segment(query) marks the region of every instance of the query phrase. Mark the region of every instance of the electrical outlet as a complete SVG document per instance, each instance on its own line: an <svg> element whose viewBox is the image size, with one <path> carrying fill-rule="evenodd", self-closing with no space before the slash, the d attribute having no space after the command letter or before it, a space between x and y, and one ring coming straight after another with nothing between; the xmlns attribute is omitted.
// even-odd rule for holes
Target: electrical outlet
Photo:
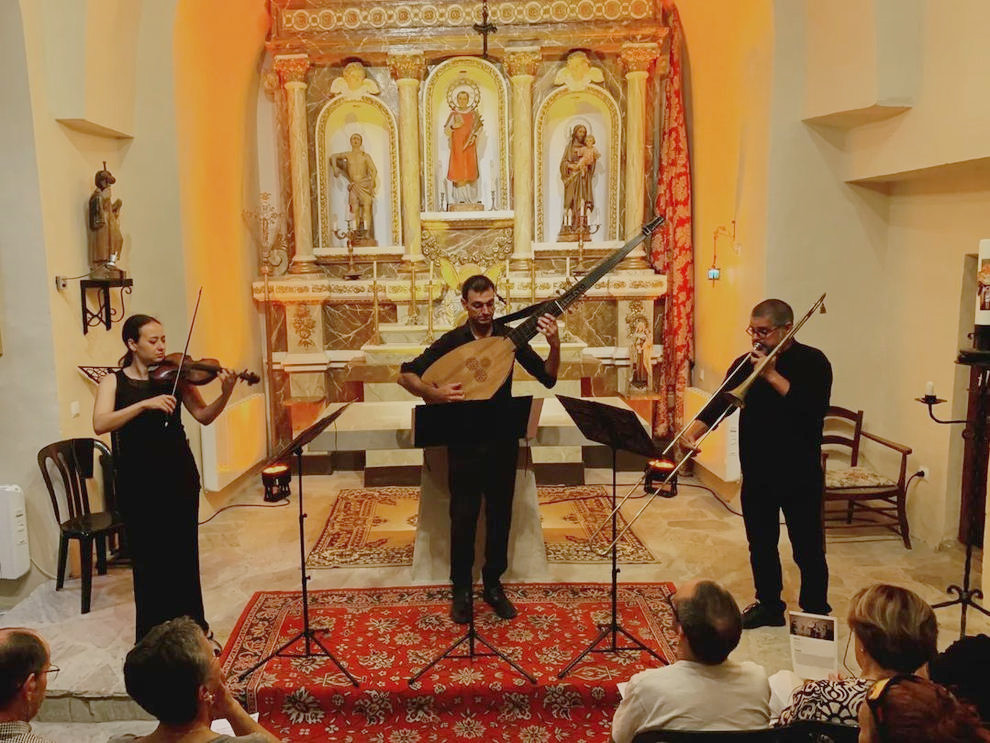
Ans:
<svg viewBox="0 0 990 743"><path fill-rule="evenodd" d="M927 466L922 466L917 470L921 473L920 477L924 479L930 479L930 468Z"/></svg>
<svg viewBox="0 0 990 743"><path fill-rule="evenodd" d="M79 417L80 413L80 405L79 401L70 401L70 414L72 418Z"/></svg>
<svg viewBox="0 0 990 743"><path fill-rule="evenodd" d="M56 289L59 291L65 290L68 286L68 281L65 277L59 276L55 276L55 281Z"/></svg>

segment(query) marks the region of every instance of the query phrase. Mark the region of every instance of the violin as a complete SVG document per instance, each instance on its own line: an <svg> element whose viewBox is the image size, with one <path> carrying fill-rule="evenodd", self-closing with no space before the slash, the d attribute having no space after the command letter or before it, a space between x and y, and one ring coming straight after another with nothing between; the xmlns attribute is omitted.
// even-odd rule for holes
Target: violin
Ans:
<svg viewBox="0 0 990 743"><path fill-rule="evenodd" d="M168 354L161 362L149 367L149 379L160 383L174 384L178 378L187 383L198 386L207 384L215 380L219 373L225 370L216 359L205 359L195 360L180 353ZM257 384L261 380L257 374L246 370L235 375L250 385Z"/></svg>

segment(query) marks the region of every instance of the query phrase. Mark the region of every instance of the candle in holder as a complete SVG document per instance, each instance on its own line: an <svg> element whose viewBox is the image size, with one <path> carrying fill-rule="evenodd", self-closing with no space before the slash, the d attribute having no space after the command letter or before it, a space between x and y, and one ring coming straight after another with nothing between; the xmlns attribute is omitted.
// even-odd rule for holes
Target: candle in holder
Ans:
<svg viewBox="0 0 990 743"><path fill-rule="evenodd" d="M568 255L565 259L565 278L569 278L570 276L570 258Z"/></svg>
<svg viewBox="0 0 990 743"><path fill-rule="evenodd" d="M931 381L926 382L925 393L926 397L935 397L935 392L934 383Z"/></svg>
<svg viewBox="0 0 990 743"><path fill-rule="evenodd" d="M373 261L373 280L377 282L377 261Z"/></svg>

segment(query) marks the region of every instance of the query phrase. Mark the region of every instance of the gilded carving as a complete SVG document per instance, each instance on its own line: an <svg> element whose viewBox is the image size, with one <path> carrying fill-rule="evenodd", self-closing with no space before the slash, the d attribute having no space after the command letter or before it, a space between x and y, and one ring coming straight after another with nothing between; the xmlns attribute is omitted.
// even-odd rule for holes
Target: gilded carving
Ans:
<svg viewBox="0 0 990 743"><path fill-rule="evenodd" d="M332 94L341 96L347 99L354 99L369 95L377 95L380 91L378 84L372 79L368 77L364 66L359 62L354 61L345 65L341 76L333 80L330 90Z"/></svg>
<svg viewBox="0 0 990 743"><path fill-rule="evenodd" d="M425 55L421 52L389 53L386 62L391 74L397 80L410 79L422 81L426 67Z"/></svg>
<svg viewBox="0 0 990 743"><path fill-rule="evenodd" d="M649 70L650 65L656 60L659 54L659 46L655 43L628 43L622 45L619 57L622 64L627 74L641 71L645 72Z"/></svg>
<svg viewBox="0 0 990 743"><path fill-rule="evenodd" d="M601 84L604 80L604 74L600 68L592 66L585 52L579 50L571 52L568 56L565 64L557 73L554 79L554 84L558 86L566 86L569 91L583 91L592 83Z"/></svg>
<svg viewBox="0 0 990 743"><path fill-rule="evenodd" d="M310 66L310 61L308 55L304 54L293 54L291 55L280 55L275 57L274 62L274 68L279 75L281 82L283 86L291 82L305 82L306 74Z"/></svg>
<svg viewBox="0 0 990 743"><path fill-rule="evenodd" d="M292 325L296 335L296 341L299 347L304 348L315 348L316 344L312 337L316 327L316 322L311 315L308 304L297 304L294 313ZM304 286L299 286L296 291L308 291L308 287Z"/></svg>
<svg viewBox="0 0 990 743"><path fill-rule="evenodd" d="M507 73L510 78L523 75L535 76L542 57L539 49L532 48L506 50L504 57L504 61Z"/></svg>
<svg viewBox="0 0 990 743"><path fill-rule="evenodd" d="M469 2L439 2L433 3L379 2L375 4L356 3L321 9L283 9L279 20L283 30L295 33L319 33L336 30L352 30L382 28L391 25L407 28L426 28L438 26L468 27L480 19L481 1ZM548 2L537 0L501 0L492 10L492 19L504 25L525 25L544 22L637 21L657 18L650 0L598 0L581 0L574 2L559 0Z"/></svg>

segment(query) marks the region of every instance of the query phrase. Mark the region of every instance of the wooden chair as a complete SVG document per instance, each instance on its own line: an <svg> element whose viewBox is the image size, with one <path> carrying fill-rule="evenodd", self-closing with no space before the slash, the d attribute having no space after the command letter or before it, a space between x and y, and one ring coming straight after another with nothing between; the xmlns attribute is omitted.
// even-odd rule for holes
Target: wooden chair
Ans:
<svg viewBox="0 0 990 743"><path fill-rule="evenodd" d="M882 438L863 430L863 410L855 411L832 405L826 413L823 446L831 450L823 450L823 466L825 470L825 482L822 509L823 522L826 529L843 529L879 526L890 530L901 537L906 548L911 548L905 505L907 458L912 452L911 448ZM860 449L863 438L901 454L897 481L860 464ZM848 457L848 465L828 467L828 456L839 451ZM844 513L835 509L829 510L826 505L832 502L845 502Z"/></svg>
<svg viewBox="0 0 990 743"><path fill-rule="evenodd" d="M60 533L56 590L61 590L64 584L69 539L77 539L80 543L82 594L82 614L89 613L91 604L93 544L97 549L97 570L99 575L106 575L108 540L122 534L123 522L114 510L114 474L112 456L109 449L101 440L78 438L56 442L41 449L38 454L38 463L50 495L56 521L59 525ZM97 457L102 475L105 511L95 512L90 511L87 481L94 478ZM59 499L59 489L64 496L69 518L63 520Z"/></svg>
<svg viewBox="0 0 990 743"><path fill-rule="evenodd" d="M789 743L857 743L860 730L858 726L849 726L826 722L814 721L796 721L782 729L786 731L785 741Z"/></svg>

